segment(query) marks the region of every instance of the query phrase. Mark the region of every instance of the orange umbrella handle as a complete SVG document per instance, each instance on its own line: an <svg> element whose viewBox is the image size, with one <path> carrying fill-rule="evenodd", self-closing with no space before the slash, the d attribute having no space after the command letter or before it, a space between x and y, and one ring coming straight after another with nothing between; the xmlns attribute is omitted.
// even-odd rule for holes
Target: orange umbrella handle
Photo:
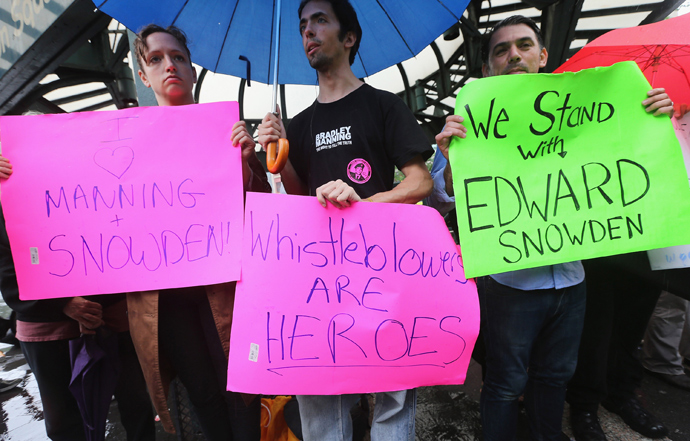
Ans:
<svg viewBox="0 0 690 441"><path fill-rule="evenodd" d="M270 142L267 146L266 150L267 154L266 159L268 171L274 174L279 173L283 168L287 162L289 150L289 144L287 139L280 138L278 142Z"/></svg>

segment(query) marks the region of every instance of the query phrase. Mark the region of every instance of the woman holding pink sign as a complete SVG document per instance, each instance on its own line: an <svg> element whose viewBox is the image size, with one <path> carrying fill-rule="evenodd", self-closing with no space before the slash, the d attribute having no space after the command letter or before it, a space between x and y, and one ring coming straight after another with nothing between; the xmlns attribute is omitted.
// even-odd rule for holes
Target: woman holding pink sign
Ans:
<svg viewBox="0 0 690 441"><path fill-rule="evenodd" d="M176 373L187 390L205 436L209 440L260 440L260 400L253 396L242 395L225 390L228 359L230 328L234 303L235 281L211 286L200 286L132 293L127 296L131 332L153 401L166 431L175 432L166 402L170 381ZM184 33L174 27L165 28L149 24L140 31L134 43L140 78L144 84L152 89L160 106L173 106L194 104L192 89L196 79L196 71L192 65ZM245 190L270 192L265 172L254 151L254 142L242 121L233 126L232 144L242 148L243 183Z"/></svg>

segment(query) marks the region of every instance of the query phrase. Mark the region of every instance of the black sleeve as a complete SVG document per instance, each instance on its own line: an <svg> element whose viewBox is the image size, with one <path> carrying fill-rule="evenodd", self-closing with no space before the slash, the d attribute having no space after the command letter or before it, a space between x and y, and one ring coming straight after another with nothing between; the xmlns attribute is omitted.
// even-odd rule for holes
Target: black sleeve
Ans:
<svg viewBox="0 0 690 441"><path fill-rule="evenodd" d="M417 120L409 109L401 99L392 93L385 92L381 99L385 117L385 125L386 153L393 161L398 169L402 167L419 154L425 162L434 153L433 149Z"/></svg>
<svg viewBox="0 0 690 441"><path fill-rule="evenodd" d="M68 317L62 313L63 307L69 302L70 298L66 298L43 300L21 301L19 296L17 279L9 242L2 205L0 203L0 290L7 305L16 312L19 320L32 322L43 321L51 321L68 320Z"/></svg>

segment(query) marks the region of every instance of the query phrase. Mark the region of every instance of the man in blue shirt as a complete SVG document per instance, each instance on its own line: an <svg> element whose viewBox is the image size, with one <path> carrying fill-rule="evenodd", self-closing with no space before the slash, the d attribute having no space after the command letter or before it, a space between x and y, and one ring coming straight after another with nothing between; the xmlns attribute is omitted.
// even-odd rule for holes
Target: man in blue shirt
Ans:
<svg viewBox="0 0 690 441"><path fill-rule="evenodd" d="M586 295L583 265L577 261L492 275L477 279L481 311L481 330L486 348L486 374L481 395L481 416L485 441L511 440L515 438L520 396L524 395L524 403L527 411L532 439L560 441L566 386L576 367L579 343L583 325ZM536 73L546 65L548 55L538 28L531 19L521 16L512 16L498 23L486 37L482 45L483 77L508 74ZM467 129L462 125L463 117L450 115L442 132L435 137L440 150L446 156L451 137L465 138ZM661 90L654 90L649 93L648 111L657 109L666 103L667 95ZM443 176L446 189L451 189L450 170L447 166Z"/></svg>

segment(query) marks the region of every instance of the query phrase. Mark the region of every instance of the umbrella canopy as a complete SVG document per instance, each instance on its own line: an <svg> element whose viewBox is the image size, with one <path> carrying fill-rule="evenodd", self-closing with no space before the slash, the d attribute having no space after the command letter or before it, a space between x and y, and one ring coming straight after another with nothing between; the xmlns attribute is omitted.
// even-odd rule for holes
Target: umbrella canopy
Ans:
<svg viewBox="0 0 690 441"><path fill-rule="evenodd" d="M677 111L683 103L687 106L690 102L690 13L678 17L647 25L610 31L586 45L554 72L578 71L587 68L612 65L617 62L630 60L636 61L652 87L663 87L674 102Z"/></svg>
<svg viewBox="0 0 690 441"><path fill-rule="evenodd" d="M300 0L283 0L278 18L274 12L274 0L142 0L93 0L96 7L134 31L150 23L155 23L162 26L175 25L187 34L193 61L211 71L246 78L248 65L239 56L246 57L251 64L251 79L268 84L273 80L273 59L272 55L274 20L280 18L280 30L278 83L314 85L317 81L316 72L310 66L305 56L299 31L299 18L297 13ZM351 0L363 31L362 41L353 68L353 73L361 79L416 55L461 18L469 0Z"/></svg>
<svg viewBox="0 0 690 441"><path fill-rule="evenodd" d="M95 335L83 335L77 339L70 340L70 359L72 363L72 376L69 388L76 400L82 416L87 441L105 441L105 428L108 413L121 368L118 356L118 343L117 334L100 327Z"/></svg>

